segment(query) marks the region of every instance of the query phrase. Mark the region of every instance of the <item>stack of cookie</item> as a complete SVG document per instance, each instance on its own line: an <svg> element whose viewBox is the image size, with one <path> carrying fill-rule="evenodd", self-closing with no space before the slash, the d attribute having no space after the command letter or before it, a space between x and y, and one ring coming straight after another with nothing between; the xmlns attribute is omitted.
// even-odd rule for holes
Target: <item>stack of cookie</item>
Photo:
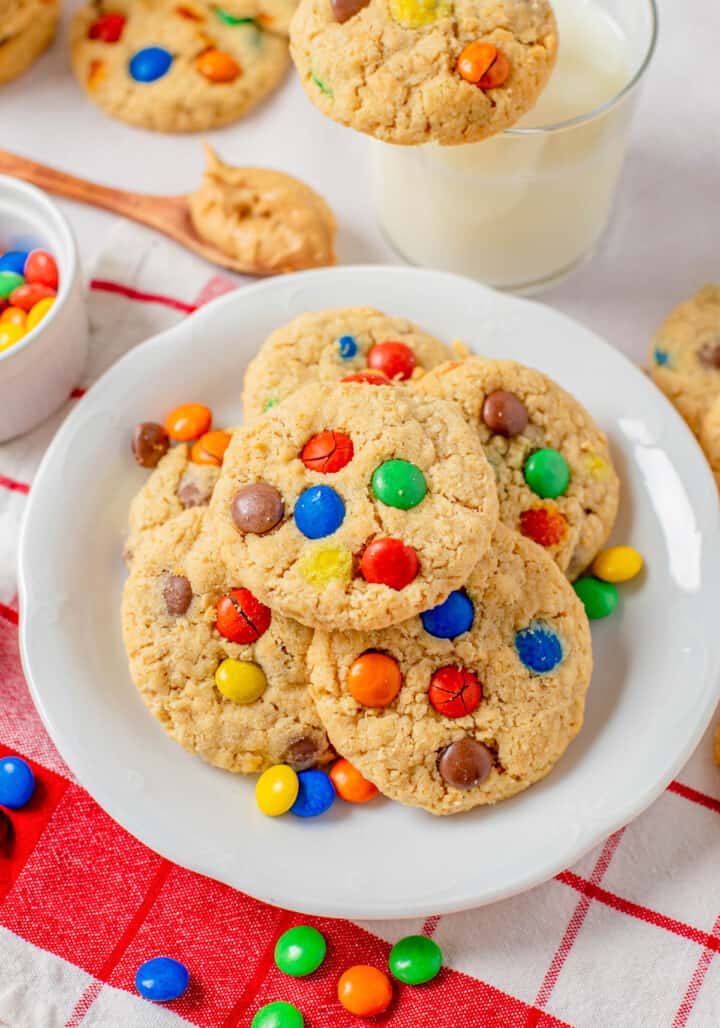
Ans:
<svg viewBox="0 0 720 1028"><path fill-rule="evenodd" d="M304 315L271 335L246 371L244 396L247 424L232 431L232 441L215 466L197 464L184 444L167 451L131 506L130 573L123 600L124 635L134 681L149 708L183 747L228 770L253 773L281 763L300 771L343 757L387 796L444 815L509 798L547 774L580 728L593 663L586 614L570 583L592 560L612 531L619 489L605 438L579 403L541 373L510 362L474 357L452 361L446 346L405 320L362 307Z"/></svg>

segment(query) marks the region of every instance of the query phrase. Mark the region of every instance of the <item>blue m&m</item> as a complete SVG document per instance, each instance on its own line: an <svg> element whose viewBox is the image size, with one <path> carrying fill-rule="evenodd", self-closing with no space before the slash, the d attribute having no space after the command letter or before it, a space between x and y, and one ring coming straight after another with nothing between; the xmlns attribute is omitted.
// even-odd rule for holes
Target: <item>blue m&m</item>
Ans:
<svg viewBox="0 0 720 1028"><path fill-rule="evenodd" d="M290 809L291 813L303 818L318 816L326 812L332 805L336 796L335 788L328 774L320 770L313 769L299 772L298 776L299 786L297 798Z"/></svg>
<svg viewBox="0 0 720 1028"><path fill-rule="evenodd" d="M189 973L186 967L178 961L166 956L159 956L151 959L142 964L138 969L135 982L138 993L146 999L155 1002L168 1002L176 999L183 995L187 989L189 982Z"/></svg>
<svg viewBox="0 0 720 1028"><path fill-rule="evenodd" d="M358 349L358 343L352 335L344 335L338 339L338 348L340 356L343 360L349 360L356 356Z"/></svg>
<svg viewBox="0 0 720 1028"><path fill-rule="evenodd" d="M456 590L451 593L443 603L421 614L422 625L427 633L437 638L448 639L453 639L466 632L471 628L474 618L474 608L471 600L464 591Z"/></svg>
<svg viewBox="0 0 720 1028"><path fill-rule="evenodd" d="M35 778L32 770L25 760L19 757L7 756L0 761L0 804L12 809L18 809L24 807L32 797L35 787Z"/></svg>
<svg viewBox="0 0 720 1028"><path fill-rule="evenodd" d="M295 522L300 532L308 538L313 539L319 539L333 534L343 522L345 515L345 505L342 499L334 489L328 486L315 486L304 490L295 504L294 513Z"/></svg>
<svg viewBox="0 0 720 1028"><path fill-rule="evenodd" d="M28 256L28 252L24 251L9 251L0 256L0 272L11 272L21 276L24 275L25 266Z"/></svg>
<svg viewBox="0 0 720 1028"><path fill-rule="evenodd" d="M564 656L561 642L557 634L548 626L539 622L534 622L527 628L518 632L515 641L516 650L521 661L531 672L538 674L548 673L560 664Z"/></svg>
<svg viewBox="0 0 720 1028"><path fill-rule="evenodd" d="M131 76L136 82L145 83L155 82L167 74L173 62L173 55L162 47L149 47L138 51L129 62L129 71Z"/></svg>

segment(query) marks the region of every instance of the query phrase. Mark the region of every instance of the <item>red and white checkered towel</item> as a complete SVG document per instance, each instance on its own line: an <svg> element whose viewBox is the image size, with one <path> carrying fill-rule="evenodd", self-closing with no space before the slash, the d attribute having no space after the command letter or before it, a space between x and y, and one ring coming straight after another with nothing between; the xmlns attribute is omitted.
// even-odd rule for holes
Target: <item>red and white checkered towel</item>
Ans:
<svg viewBox="0 0 720 1028"><path fill-rule="evenodd" d="M720 771L713 765L710 733L680 777L646 814L568 871L528 894L475 911L418 922L356 923L305 918L267 906L225 886L175 866L147 849L111 820L77 784L45 732L28 694L18 656L18 618L15 600L15 556L19 523L36 467L64 412L26 437L0 447L0 754L17 753L32 761L39 785L28 808L10 813L15 833L13 846L0 854L0 1020L15 1028L166 1028L187 1023L214 1028L248 1027L257 1008L275 999L289 1000L303 1011L307 1028L355 1028L359 1023L392 1025L396 1028L585 1028L718 1028L720 1016ZM126 350L190 313L196 305L238 283L211 276L207 267L140 229L121 224L95 270L90 292L92 346L86 386ZM432 935L443 948L448 968L429 986L400 988L388 1014L364 1023L346 1013L335 1000L336 978L352 962L384 964L391 944L411 931ZM289 924L315 922L329 939L329 961L307 981L280 975L272 960L274 940ZM141 962L157 954L172 955L188 965L193 981L185 997L162 1007L144 1002L134 991L134 973ZM481 853L448 853L448 862L483 859Z"/></svg>

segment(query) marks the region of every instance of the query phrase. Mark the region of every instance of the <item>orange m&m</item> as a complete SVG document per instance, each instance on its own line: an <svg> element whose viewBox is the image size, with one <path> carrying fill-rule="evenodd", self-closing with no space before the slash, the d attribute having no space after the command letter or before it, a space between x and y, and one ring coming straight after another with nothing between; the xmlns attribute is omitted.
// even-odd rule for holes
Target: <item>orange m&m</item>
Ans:
<svg viewBox="0 0 720 1028"><path fill-rule="evenodd" d="M402 677L399 665L395 659L379 652L368 651L355 660L348 671L347 684L349 691L356 701L364 706L382 708L391 704L399 692L402 684Z"/></svg>
<svg viewBox="0 0 720 1028"><path fill-rule="evenodd" d="M341 379L342 383L352 382L379 385L392 385L391 380L382 371L376 370L367 370L350 374Z"/></svg>
<svg viewBox="0 0 720 1028"><path fill-rule="evenodd" d="M196 403L189 403L176 408L166 418L165 427L170 437L177 441L186 442L198 439L210 430L212 422L212 413L209 408L204 405Z"/></svg>
<svg viewBox="0 0 720 1028"><path fill-rule="evenodd" d="M194 463L219 467L222 465L225 452L231 441L231 434L221 430L215 430L204 434L191 448L191 459Z"/></svg>
<svg viewBox="0 0 720 1028"><path fill-rule="evenodd" d="M567 516L559 510L547 507L527 509L521 513L519 522L520 532L541 546L550 547L557 545L563 540L567 532L568 526Z"/></svg>
<svg viewBox="0 0 720 1028"><path fill-rule="evenodd" d="M355 965L344 972L338 983L338 999L345 1009L358 1017L371 1017L386 1011L392 1000L392 986L388 976L375 967L367 965Z"/></svg>
<svg viewBox="0 0 720 1028"><path fill-rule="evenodd" d="M506 54L491 43L476 41L467 45L460 54L457 63L457 69L460 75L468 82L476 85L483 90L497 88L505 84L510 74L510 63Z"/></svg>
<svg viewBox="0 0 720 1028"><path fill-rule="evenodd" d="M378 793L377 787L363 777L357 769L345 758L341 758L335 763L330 771L330 778L338 795L345 801L355 803L364 803L374 798Z"/></svg>
<svg viewBox="0 0 720 1028"><path fill-rule="evenodd" d="M241 68L232 56L222 51L212 48L203 52L197 59L196 66L200 74L210 81L216 83L231 83L241 75Z"/></svg>

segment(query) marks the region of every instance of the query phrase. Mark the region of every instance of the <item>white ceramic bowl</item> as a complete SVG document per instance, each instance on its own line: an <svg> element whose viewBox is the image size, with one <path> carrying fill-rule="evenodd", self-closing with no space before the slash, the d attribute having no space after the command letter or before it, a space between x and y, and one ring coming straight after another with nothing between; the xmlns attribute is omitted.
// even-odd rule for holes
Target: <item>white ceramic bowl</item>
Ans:
<svg viewBox="0 0 720 1028"><path fill-rule="evenodd" d="M22 434L41 422L62 405L80 381L87 355L88 331L83 295L83 282L76 242L69 225L55 204L40 190L10 177L0 176L0 246L3 250L45 248L53 254L58 264L60 279L57 301L40 325L12 347L0 353L0 442Z"/></svg>
<svg viewBox="0 0 720 1028"><path fill-rule="evenodd" d="M715 484L703 455L681 418L643 373L593 333L552 309L502 294L449 274L406 268L334 268L285 276L232 292L125 356L78 403L53 441L32 486L20 546L22 658L35 702L63 757L95 799L132 834L170 859L270 902L306 912L368 919L424 916L488 903L539 883L569 865L651 803L687 761L711 718L720 694L720 638L716 623L720 600L720 515ZM322 819L266 818L255 807L253 776L233 775L205 764L169 739L141 702L129 676L120 630L120 597L126 575L121 555L129 502L148 476L133 460L129 442L136 422L161 418L181 401L209 402L218 425L239 423L240 387L246 365L268 333L299 313L330 306L371 305L413 320L446 342L457 339L490 356L517 359L544 370L583 401L609 436L622 481L623 499L613 541L637 546L647 561L642 577L621 587L621 603L612 618L592 624L595 667L583 730L548 778L508 802L445 819L381 799L360 808L338 802Z"/></svg>

